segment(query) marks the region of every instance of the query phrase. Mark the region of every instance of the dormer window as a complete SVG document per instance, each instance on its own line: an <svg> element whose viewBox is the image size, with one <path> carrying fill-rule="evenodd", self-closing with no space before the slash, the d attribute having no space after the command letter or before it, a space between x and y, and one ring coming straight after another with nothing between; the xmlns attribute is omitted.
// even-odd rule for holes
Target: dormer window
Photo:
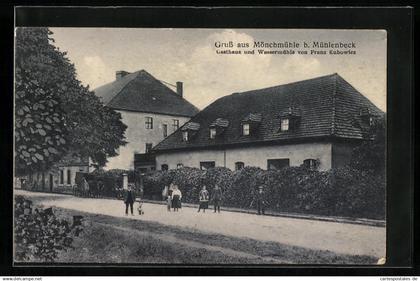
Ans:
<svg viewBox="0 0 420 281"><path fill-rule="evenodd" d="M182 138L184 142L187 142L191 140L196 134L200 128L200 124L198 123L192 122L188 122L181 128L182 134Z"/></svg>
<svg viewBox="0 0 420 281"><path fill-rule="evenodd" d="M210 139L215 139L216 137L216 128L210 128L210 137L209 135Z"/></svg>
<svg viewBox="0 0 420 281"><path fill-rule="evenodd" d="M188 142L188 138L189 136L188 131L183 131L182 134L183 141Z"/></svg>
<svg viewBox="0 0 420 281"><path fill-rule="evenodd" d="M210 130L210 133L209 138L212 139L216 139L216 137L223 134L228 127L229 125L229 121L225 119L221 118L218 118L212 122L209 126Z"/></svg>
<svg viewBox="0 0 420 281"><path fill-rule="evenodd" d="M242 120L241 125L242 123L242 135L245 136L251 135L256 133L260 124L262 120L262 115L259 113L249 113L249 114L245 116Z"/></svg>
<svg viewBox="0 0 420 281"><path fill-rule="evenodd" d="M301 118L301 112L300 108L296 107L288 107L287 109L283 110L280 114L280 132L286 132L294 130L296 130L299 126Z"/></svg>
<svg viewBox="0 0 420 281"><path fill-rule="evenodd" d="M248 123L244 123L246 124L242 124L242 133L245 137L246 136L250 135L250 124Z"/></svg>
<svg viewBox="0 0 420 281"><path fill-rule="evenodd" d="M284 132L289 130L289 120L288 118L284 118L282 119L281 120L281 131Z"/></svg>
<svg viewBox="0 0 420 281"><path fill-rule="evenodd" d="M365 107L360 110L360 114L361 121L365 123L365 125L373 126L375 121L375 116L373 112L367 107Z"/></svg>

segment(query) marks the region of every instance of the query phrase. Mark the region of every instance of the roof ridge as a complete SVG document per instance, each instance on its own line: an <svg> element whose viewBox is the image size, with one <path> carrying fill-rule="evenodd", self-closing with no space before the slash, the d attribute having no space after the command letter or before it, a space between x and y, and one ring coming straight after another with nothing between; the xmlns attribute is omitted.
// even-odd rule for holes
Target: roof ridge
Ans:
<svg viewBox="0 0 420 281"><path fill-rule="evenodd" d="M163 86L171 91L171 94L175 95L176 97L184 99L181 96L172 89L167 86L159 79L158 79L148 72L145 70L143 69L139 71L139 73L142 72L146 73L148 75L159 83Z"/></svg>
<svg viewBox="0 0 420 281"><path fill-rule="evenodd" d="M158 82L163 86L171 91L171 95L172 94L178 98L179 98L184 101L188 103L192 106L197 110L199 110L196 106L183 97L182 97L176 92L172 89L165 85L162 81L158 79L148 72L145 70L143 69L137 72L142 72L146 73L148 75L152 78L156 80Z"/></svg>
<svg viewBox="0 0 420 281"><path fill-rule="evenodd" d="M242 92L236 92L229 95L228 96L239 94L245 94L251 92L267 90L275 88L287 86L295 84L298 84L303 82L307 82L313 80L324 79L328 77L334 77L336 81L336 78L337 76L341 76L337 73L332 73L334 74L330 74L316 77L303 80L296 81L278 85L258 89L250 90Z"/></svg>
<svg viewBox="0 0 420 281"><path fill-rule="evenodd" d="M127 86L128 85L134 81L136 77L138 77L139 74L142 70L138 71L136 71L132 73L129 74L135 74L130 81L129 81L115 94L113 98L108 101L107 104L111 104L112 101L118 97L121 93Z"/></svg>

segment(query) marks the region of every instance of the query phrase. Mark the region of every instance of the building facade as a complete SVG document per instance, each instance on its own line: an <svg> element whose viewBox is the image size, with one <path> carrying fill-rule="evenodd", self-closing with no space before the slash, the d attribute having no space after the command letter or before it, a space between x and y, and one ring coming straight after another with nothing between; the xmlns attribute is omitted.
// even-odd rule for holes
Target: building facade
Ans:
<svg viewBox="0 0 420 281"><path fill-rule="evenodd" d="M374 119L384 115L381 111L347 82L337 74L321 77L269 88L234 94L220 98L194 117L176 132L152 149L156 155L156 168L163 170L186 166L204 169L217 166L225 167L236 170L246 166L255 166L264 169L280 169L284 167L305 165L309 168L323 170L344 166L349 162L353 148L366 138L366 134Z"/></svg>
<svg viewBox="0 0 420 281"><path fill-rule="evenodd" d="M69 152L61 160L46 171L41 171L30 174L25 177L27 188L40 191L49 191L71 193L76 182L76 173L80 172L87 173L92 172L94 168L92 166L88 157L80 157L75 153Z"/></svg>
<svg viewBox="0 0 420 281"><path fill-rule="evenodd" d="M182 82L178 82L174 86L157 79L143 69L137 72L131 73L124 71L117 71L115 81L102 86L94 90L95 94L99 97L106 106L111 108L120 113L122 117L122 121L127 127L125 134L127 144L119 148L119 155L108 159L105 169L131 169L135 168L144 171L155 169L154 161L149 154L153 146L157 144L175 131L197 113L198 109L183 98L183 86ZM135 154L137 159L145 161L135 161ZM173 90L169 87L173 87L177 90Z"/></svg>
<svg viewBox="0 0 420 281"><path fill-rule="evenodd" d="M181 126L188 121L189 121L190 117L151 113L136 112L120 110L115 110L121 113L122 121L127 127L125 135L127 143L125 146L121 146L118 151L119 155L115 157L109 158L106 168L111 169L117 168L120 169L134 169L134 158L136 154L148 154L153 147L169 135L176 131ZM140 169L153 170L154 168L154 164L138 163L136 167Z"/></svg>

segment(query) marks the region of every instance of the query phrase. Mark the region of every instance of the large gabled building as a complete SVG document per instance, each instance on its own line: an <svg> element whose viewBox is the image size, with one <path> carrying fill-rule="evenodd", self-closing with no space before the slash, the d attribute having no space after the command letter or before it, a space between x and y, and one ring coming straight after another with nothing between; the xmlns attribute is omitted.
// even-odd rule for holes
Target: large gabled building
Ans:
<svg viewBox="0 0 420 281"><path fill-rule="evenodd" d="M171 89L171 85L159 80L144 70L131 73L124 71L116 71L116 80L95 89L94 92L102 101L107 106L121 113L123 123L128 126L125 134L127 143L128 142L126 146L120 147L118 156L109 158L106 168L131 169L134 167L136 153L136 168L145 171L154 169L154 157L148 154L151 148L175 131L197 113L198 109L183 97L183 86L182 82L178 82L174 85L175 91Z"/></svg>
<svg viewBox="0 0 420 281"><path fill-rule="evenodd" d="M352 149L365 138L365 134L374 118L380 117L384 113L341 77L337 74L326 76L268 88L232 94L221 98L212 103L173 134L153 148L156 158L157 169L171 169L182 166L197 167L204 169L217 166L239 169L245 166L256 166L265 169L277 169L287 166L297 166L304 165L322 170L343 166L349 161Z"/></svg>

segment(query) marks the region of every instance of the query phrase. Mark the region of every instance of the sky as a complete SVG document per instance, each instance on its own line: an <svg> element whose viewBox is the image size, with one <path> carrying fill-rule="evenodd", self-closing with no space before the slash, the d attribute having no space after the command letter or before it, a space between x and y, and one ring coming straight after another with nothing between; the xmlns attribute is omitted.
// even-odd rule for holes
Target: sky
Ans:
<svg viewBox="0 0 420 281"><path fill-rule="evenodd" d="M174 84L177 80L184 82L184 97L201 110L220 97L233 93L269 87L335 73L339 74L382 110L386 112L386 32L382 30L330 30L286 29L188 29L94 28L51 28L56 46L62 51L67 52L67 57L74 63L79 80L92 89L115 80L115 71L122 70L132 72L144 69L158 79ZM252 46L254 41L277 42L293 41L302 44L302 42L354 42L356 54L352 55L299 55L224 55L216 54L216 42L248 42ZM240 50L236 47L230 50Z"/></svg>

